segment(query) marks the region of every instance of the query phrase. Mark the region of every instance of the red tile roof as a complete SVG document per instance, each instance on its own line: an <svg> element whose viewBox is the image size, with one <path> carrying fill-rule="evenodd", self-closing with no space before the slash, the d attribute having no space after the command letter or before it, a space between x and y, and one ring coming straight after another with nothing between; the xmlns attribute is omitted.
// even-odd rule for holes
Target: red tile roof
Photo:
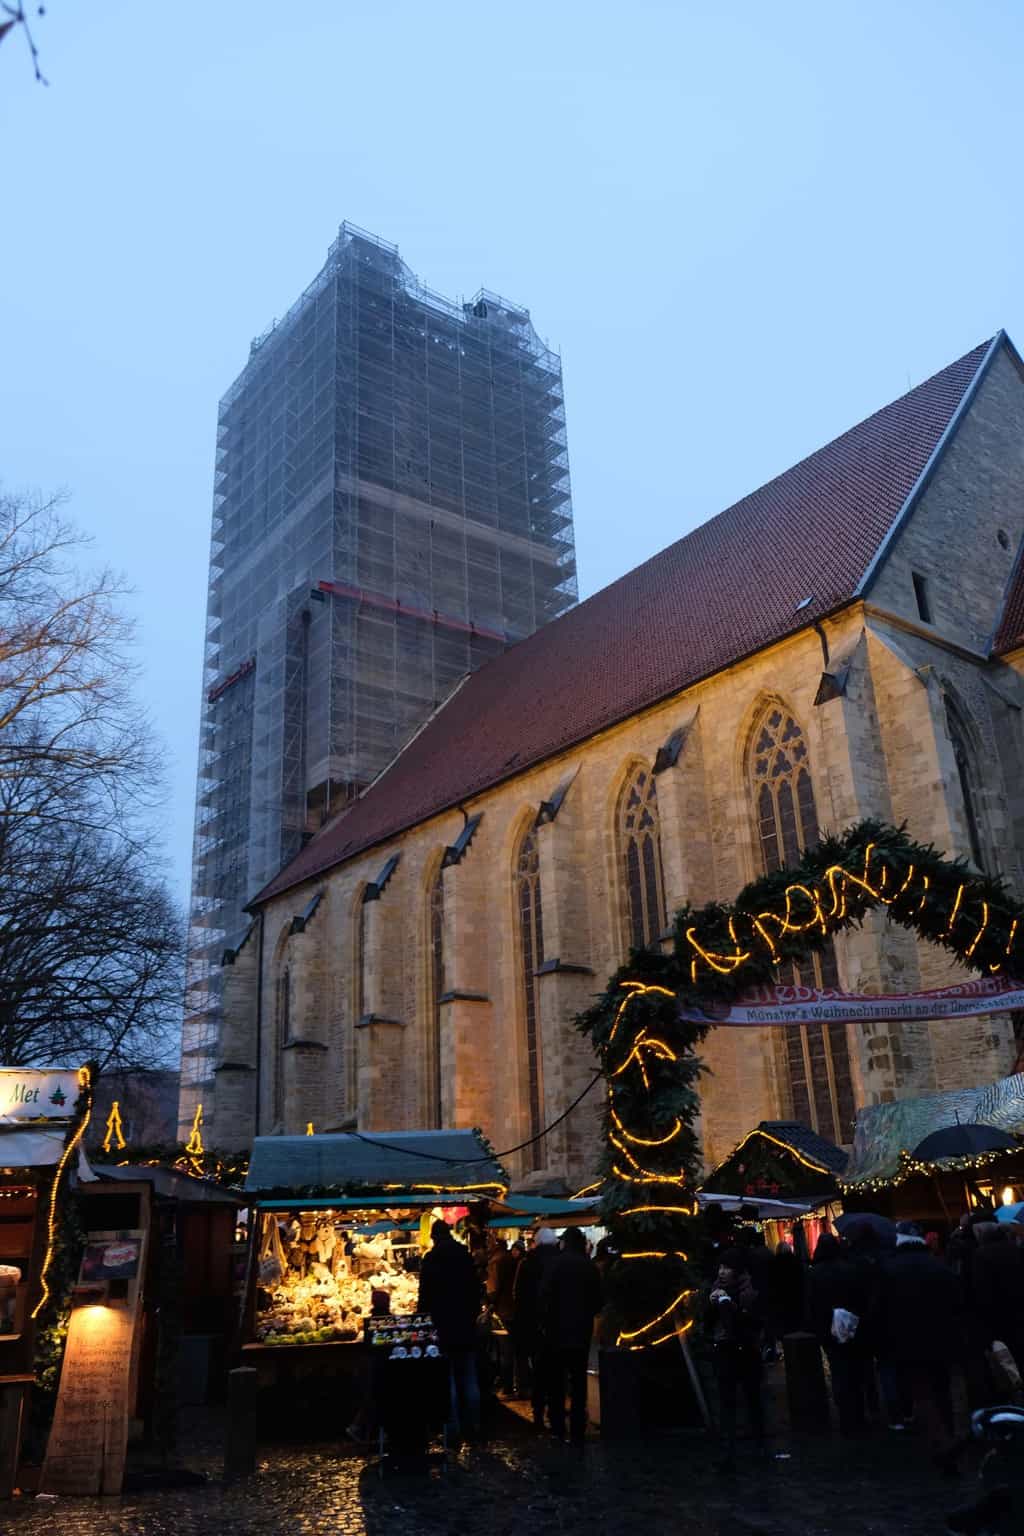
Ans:
<svg viewBox="0 0 1024 1536"><path fill-rule="evenodd" d="M478 670L461 685L379 779L354 804L325 826L255 899L257 903L290 888L721 670L851 601L982 365L990 344L984 344Z"/></svg>

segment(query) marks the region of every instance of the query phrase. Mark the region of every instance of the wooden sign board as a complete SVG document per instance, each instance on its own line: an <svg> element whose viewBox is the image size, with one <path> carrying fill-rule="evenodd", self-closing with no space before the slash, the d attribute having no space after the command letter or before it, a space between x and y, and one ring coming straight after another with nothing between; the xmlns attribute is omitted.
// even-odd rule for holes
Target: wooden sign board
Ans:
<svg viewBox="0 0 1024 1536"><path fill-rule="evenodd" d="M102 1302L90 1302L87 1289L80 1291L83 1303L72 1308L54 1418L49 1437L40 1485L42 1491L73 1495L120 1494L123 1483L129 1420L135 1394L137 1353L141 1332L138 1325L140 1289L145 1266L147 1230L88 1232L79 1280L80 1287L93 1285Z"/></svg>
<svg viewBox="0 0 1024 1536"><path fill-rule="evenodd" d="M103 1305L84 1305L72 1311L55 1414L48 1442L40 1487L47 1492L78 1495L119 1494L122 1488L126 1452L135 1308L125 1302Z"/></svg>

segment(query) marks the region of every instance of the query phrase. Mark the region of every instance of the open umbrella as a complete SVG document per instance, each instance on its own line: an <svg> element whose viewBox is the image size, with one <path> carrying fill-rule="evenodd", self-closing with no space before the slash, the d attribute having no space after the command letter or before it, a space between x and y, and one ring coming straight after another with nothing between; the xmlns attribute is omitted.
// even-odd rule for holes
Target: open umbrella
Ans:
<svg viewBox="0 0 1024 1536"><path fill-rule="evenodd" d="M977 1123L957 1124L932 1132L921 1141L913 1151L913 1157L924 1162L935 1162L948 1158L970 1157L985 1152L1016 1149L1019 1145L1018 1141L1007 1133L993 1126Z"/></svg>
<svg viewBox="0 0 1024 1536"><path fill-rule="evenodd" d="M997 1208L995 1214L997 1222L1008 1223L1014 1222L1024 1223L1024 1202L1018 1202L1008 1205L1002 1205Z"/></svg>
<svg viewBox="0 0 1024 1536"><path fill-rule="evenodd" d="M847 1241L853 1241L866 1232L871 1232L879 1244L886 1247L895 1247L897 1238L896 1223L888 1218L872 1212L845 1212L833 1222L837 1230Z"/></svg>

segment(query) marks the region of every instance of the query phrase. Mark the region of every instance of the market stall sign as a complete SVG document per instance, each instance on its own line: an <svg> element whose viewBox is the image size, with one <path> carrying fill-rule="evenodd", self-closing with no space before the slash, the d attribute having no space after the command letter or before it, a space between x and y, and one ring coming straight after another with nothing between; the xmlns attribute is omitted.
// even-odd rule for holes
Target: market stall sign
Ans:
<svg viewBox="0 0 1024 1536"><path fill-rule="evenodd" d="M28 1120L49 1119L70 1120L80 1091L78 1070L35 1071L16 1068L0 1068L0 1124L19 1123Z"/></svg>
<svg viewBox="0 0 1024 1536"><path fill-rule="evenodd" d="M679 1016L686 1020L723 1026L754 1027L824 1023L930 1021L969 1017L1024 1008L1024 985L1006 977L985 977L925 992L876 995L794 985L761 986L747 991L731 1003L710 1000L700 1007L688 1006Z"/></svg>
<svg viewBox="0 0 1024 1536"><path fill-rule="evenodd" d="M129 1388L134 1324L134 1307L127 1303L112 1305L86 1305L72 1311L57 1403L40 1484L46 1492L81 1496L121 1494L127 1440Z"/></svg>

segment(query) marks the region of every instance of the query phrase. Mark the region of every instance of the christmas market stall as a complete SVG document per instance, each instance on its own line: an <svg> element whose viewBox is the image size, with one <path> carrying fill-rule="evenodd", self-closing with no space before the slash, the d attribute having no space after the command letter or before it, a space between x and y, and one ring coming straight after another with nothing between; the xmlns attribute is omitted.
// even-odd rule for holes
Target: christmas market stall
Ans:
<svg viewBox="0 0 1024 1536"><path fill-rule="evenodd" d="M857 1113L852 1159L840 1185L846 1211L872 1210L896 1220L913 1219L942 1233L957 1223L963 1214L987 1205L1010 1205L1024 1198L1024 1074L1016 1074L990 1085L865 1107Z"/></svg>
<svg viewBox="0 0 1024 1536"><path fill-rule="evenodd" d="M359 1405L365 1348L379 1347L415 1363L436 1358L438 1352L429 1320L416 1316L420 1266L433 1219L444 1219L475 1248L483 1246L491 1200L507 1194L508 1177L477 1130L257 1137L244 1190L253 1210L241 1363L259 1370L261 1421L291 1419L301 1402L326 1430L341 1428Z"/></svg>
<svg viewBox="0 0 1024 1536"><path fill-rule="evenodd" d="M792 1241L802 1257L811 1258L818 1238L840 1208L839 1179L848 1164L847 1153L798 1121L761 1121L711 1173L697 1192L698 1203L705 1212L715 1208L758 1224L763 1229L767 1245L773 1249L779 1241Z"/></svg>

